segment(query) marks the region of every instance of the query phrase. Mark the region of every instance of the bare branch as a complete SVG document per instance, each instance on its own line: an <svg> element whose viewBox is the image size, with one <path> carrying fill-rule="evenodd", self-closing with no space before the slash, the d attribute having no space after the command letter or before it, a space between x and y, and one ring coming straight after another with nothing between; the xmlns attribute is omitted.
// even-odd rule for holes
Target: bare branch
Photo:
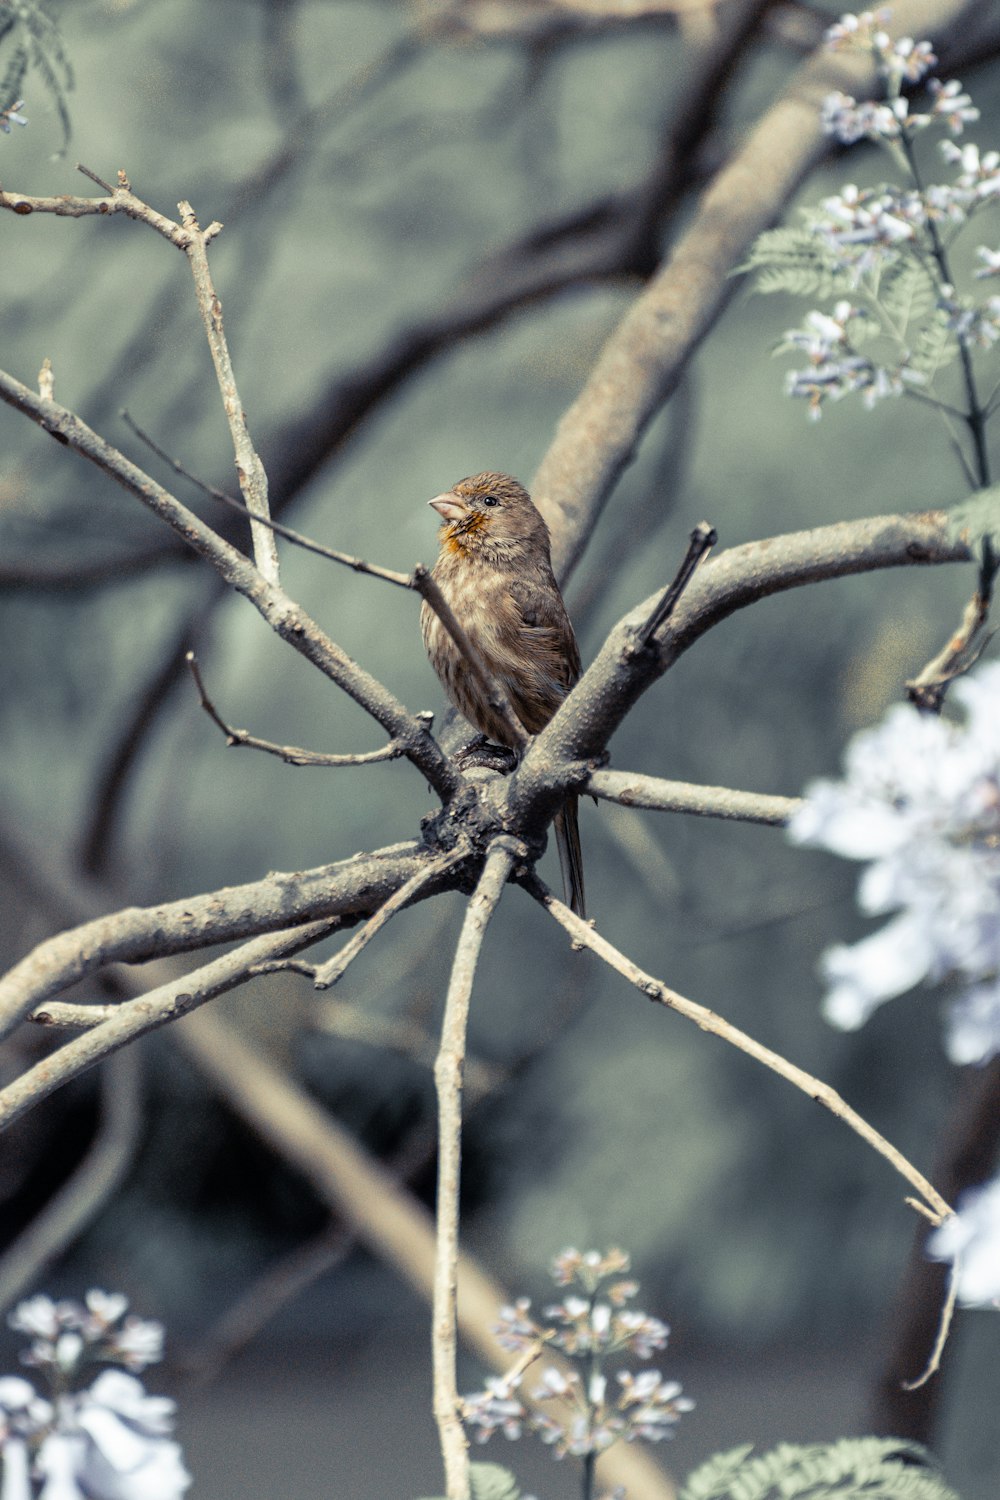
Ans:
<svg viewBox="0 0 1000 1500"><path fill-rule="evenodd" d="M439 1138L436 1247L433 1310L433 1407L441 1444L448 1500L468 1500L468 1441L462 1423L456 1371L459 1204L462 1128L462 1095L467 1026L473 984L485 933L516 859L523 853L521 846L507 838L499 838L490 848L477 887L469 902L453 962L442 1023L441 1044L434 1070L438 1098Z"/></svg>
<svg viewBox="0 0 1000 1500"><path fill-rule="evenodd" d="M669 780L641 774L607 770L593 771L580 790L585 793L629 807L636 807L772 825L784 825L801 805L802 799L754 793L735 789Z"/></svg>
<svg viewBox="0 0 1000 1500"><path fill-rule="evenodd" d="M575 761L598 760L605 754L609 740L636 701L699 637L736 611L773 594L824 580L892 567L972 561L975 549L967 528L956 528L946 510L906 515L872 517L743 544L706 560L665 625L651 639L647 651L634 651L634 636L657 603L657 593L614 625L597 656L545 729L532 740L510 789L508 809L512 828L523 828L522 816L532 807L547 807L552 801L551 784L555 768Z"/></svg>
<svg viewBox="0 0 1000 1500"><path fill-rule="evenodd" d="M941 1361L950 1331L957 1301L960 1260L957 1258L950 1270L947 1293L941 1312L938 1331L931 1354L925 1367L919 1376L914 1379L903 1382L903 1389L908 1392L920 1389L930 1380L940 1367Z"/></svg>
<svg viewBox="0 0 1000 1500"><path fill-rule="evenodd" d="M333 917L343 926L346 919L369 914L433 857L410 842L301 873L271 873L262 880L148 908L130 908L97 918L45 940L0 979L0 1030L6 1035L22 1015L74 983L113 963L137 963L172 953L181 953Z"/></svg>
<svg viewBox="0 0 1000 1500"><path fill-rule="evenodd" d="M230 748L249 747L277 756L291 766L305 766L338 767L365 765L384 762L399 758L405 754L405 750L398 740L390 740L387 745L378 750L354 754L346 753L341 754L316 752L289 745L281 745L256 737L245 730L232 727L223 720L209 696L194 651L188 651L185 657L198 690L201 707L224 734ZM425 711L414 716L424 721L429 731L433 718L433 713Z"/></svg>
<svg viewBox="0 0 1000 1500"><path fill-rule="evenodd" d="M28 1069L0 1091L0 1131L55 1090L138 1037L184 1015L213 998L245 983L261 966L266 967L273 960L324 939L337 925L337 918L328 919L257 938L190 973L179 976L134 999L123 1001L110 1018L63 1045L59 1050Z"/></svg>
<svg viewBox="0 0 1000 1500"><path fill-rule="evenodd" d="M635 644L638 649L644 649L652 637L670 618L681 596L694 576L695 571L717 541L717 532L708 522L701 522L691 533L687 550L676 575L650 613L646 620L636 633Z"/></svg>
<svg viewBox="0 0 1000 1500"><path fill-rule="evenodd" d="M934 1187L912 1163L843 1100L835 1090L763 1045L704 1006L685 998L642 970L555 897L535 876L524 881L526 887L570 935L574 945L588 948L650 999L669 1007L693 1022L702 1030L719 1037L776 1073L840 1119L886 1160L922 1197L937 1225L955 1212Z"/></svg>
<svg viewBox="0 0 1000 1500"><path fill-rule="evenodd" d="M288 642L365 709L392 735L406 744L406 754L443 798L451 797L459 784L459 777L425 729L386 688L344 653L284 591L266 580L246 558L134 464L95 433L70 410L42 398L7 373L0 371L0 398L99 467L172 527L190 547L211 563L223 580L247 598L283 640Z"/></svg>
<svg viewBox="0 0 1000 1500"><path fill-rule="evenodd" d="M204 231L200 228L191 205L182 201L178 206L182 224L188 237L185 249L194 280L198 304L206 332L234 448L237 475L249 514L255 561L261 574L273 584L279 582L279 564L273 533L253 518L269 516L267 474L250 438L246 415L239 395L224 329L221 302L213 285L207 257L207 243L221 226L214 224Z"/></svg>
<svg viewBox="0 0 1000 1500"><path fill-rule="evenodd" d="M56 216L77 218L94 215L110 215L121 213L152 228L180 250L187 251L188 235L183 227L151 207L133 193L124 173L119 172L117 187L103 181L87 169L80 167L81 171L106 190L107 197L89 198L67 195L52 197L39 197L0 190L0 209L7 209L20 216L37 212ZM212 225L205 234L210 238L221 229L221 225Z"/></svg>
<svg viewBox="0 0 1000 1500"><path fill-rule="evenodd" d="M428 884L468 859L472 848L464 841L460 846L432 860L400 886L382 905L346 945L328 961L305 968L298 966L298 971L310 973L316 990L327 990L336 984L350 965L364 950L396 913L412 902Z"/></svg>

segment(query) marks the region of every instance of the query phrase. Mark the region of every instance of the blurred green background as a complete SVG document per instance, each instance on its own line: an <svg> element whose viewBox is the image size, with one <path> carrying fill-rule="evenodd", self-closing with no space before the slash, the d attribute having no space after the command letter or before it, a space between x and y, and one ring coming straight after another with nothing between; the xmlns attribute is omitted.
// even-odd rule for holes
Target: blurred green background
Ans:
<svg viewBox="0 0 1000 1500"><path fill-rule="evenodd" d="M667 13L617 28L493 37L387 0L80 0L55 8L76 75L69 154L37 73L23 85L30 126L0 139L3 188L32 194L91 193L76 159L173 215L178 199L227 224L210 255L250 429L273 473L294 465L295 426L319 395L440 310L482 258L542 224L644 180L696 44ZM863 1431L884 1321L915 1230L898 1181L858 1140L781 1081L639 997L584 954L571 954L525 897L512 891L491 931L474 1001L471 1052L507 1080L469 1113L465 1242L505 1284L545 1302L547 1260L567 1244L630 1249L648 1307L675 1328L665 1364L698 1403L666 1458L682 1471L719 1446ZM851 867L789 847L779 831L587 805L581 815L591 915L640 964L827 1081L928 1171L955 1086L940 1047L939 996L926 992L886 1006L858 1036L837 1035L820 1018L816 963L825 945L860 935ZM163 541L158 523L107 480L6 408L0 409L0 735L4 818L49 861L71 868L88 836L111 758L186 620L204 610L206 569L179 558L150 569L136 561ZM786 398L771 348L804 307L740 291L626 473L566 594L587 662L616 618L671 578L692 524L707 516L724 545L853 516L951 503L964 487L945 438L916 403L834 407L817 425ZM789 795L836 767L846 738L878 717L956 623L973 577L958 568L888 573L827 584L758 604L715 629L643 701L611 745L615 767ZM439 1488L426 1359L427 1312L380 1266L358 1254L291 1301L243 1356L185 1402L182 1370L173 1372L197 1495L400 1497ZM528 480L639 282L623 277L570 286L421 363L336 450L283 517L323 542L400 570L435 556L435 524L425 500L468 472L497 467ZM140 224L1 216L3 367L31 385L48 356L58 397L212 521L222 514L145 451L118 415L121 407L203 480L233 487L228 434L184 259ZM43 1285L120 1287L171 1329L179 1366L232 1298L326 1223L309 1191L235 1121L161 1033L144 1046L142 1122L128 1179ZM226 746L180 679L143 730L103 855L103 873L137 905L328 861L415 834L434 798L405 762L339 772L295 768ZM244 1032L272 1049L379 1155L397 1151L432 1118L433 1083L423 1062L343 1036L304 980L284 979L217 1003ZM234 597L202 619L197 651L220 712L259 735L330 751L377 747L379 731ZM444 709L419 639L416 598L284 548L284 585L342 646L413 709ZM462 904L452 896L405 912L353 968L335 995L379 1016L435 1024ZM85 1078L38 1110L0 1145L0 1177L13 1235L74 1165L95 1125L95 1082ZM961 1318L941 1440L965 1500L995 1494L995 1457L967 1446L965 1383L997 1397L997 1320ZM713 143L725 153L776 94L798 59L775 28L742 61ZM9 961L52 927L16 878L6 896L0 946ZM552 1500L575 1493L573 1474L496 1442L489 1452ZM98 586L18 586L15 574L114 559L114 577ZM885 171L863 148L813 175L803 202ZM990 61L962 76L984 114L974 140L997 139L1000 70ZM5 1064L9 1072L49 1042L31 1035Z"/></svg>

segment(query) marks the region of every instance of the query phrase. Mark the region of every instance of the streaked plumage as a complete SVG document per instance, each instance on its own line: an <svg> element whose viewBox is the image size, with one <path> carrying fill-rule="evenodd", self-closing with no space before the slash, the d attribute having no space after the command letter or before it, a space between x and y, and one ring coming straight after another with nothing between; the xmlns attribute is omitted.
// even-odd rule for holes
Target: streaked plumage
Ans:
<svg viewBox="0 0 1000 1500"><path fill-rule="evenodd" d="M544 520L520 482L506 475L488 471L465 479L429 503L441 514L440 554L432 574L490 674L500 683L527 734L537 734L549 721L580 674L580 656L573 630L551 567L549 533ZM471 724L491 740L514 749L504 721L486 704L457 647L426 602L421 611L421 629L429 658L451 702ZM577 821L577 797L569 797L554 821L567 898L574 910L584 915L584 887Z"/></svg>

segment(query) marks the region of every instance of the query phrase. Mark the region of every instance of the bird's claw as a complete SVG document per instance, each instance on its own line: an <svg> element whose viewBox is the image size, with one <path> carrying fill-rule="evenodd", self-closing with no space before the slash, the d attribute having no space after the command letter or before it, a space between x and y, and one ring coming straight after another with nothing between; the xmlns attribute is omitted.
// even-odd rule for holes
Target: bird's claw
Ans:
<svg viewBox="0 0 1000 1500"><path fill-rule="evenodd" d="M480 734L454 756L456 763L462 771L472 768L483 768L493 770L503 774L509 774L515 767L518 759L516 753L509 748L492 742L484 734Z"/></svg>

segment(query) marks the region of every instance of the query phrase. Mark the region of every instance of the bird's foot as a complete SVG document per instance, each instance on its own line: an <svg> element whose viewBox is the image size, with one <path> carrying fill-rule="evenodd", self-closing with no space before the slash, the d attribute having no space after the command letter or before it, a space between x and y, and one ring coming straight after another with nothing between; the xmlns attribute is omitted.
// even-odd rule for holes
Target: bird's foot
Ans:
<svg viewBox="0 0 1000 1500"><path fill-rule="evenodd" d="M515 768L518 758L516 752L507 747L492 742L483 734L479 734L467 745L455 755L455 760L460 769L485 768L507 775Z"/></svg>

